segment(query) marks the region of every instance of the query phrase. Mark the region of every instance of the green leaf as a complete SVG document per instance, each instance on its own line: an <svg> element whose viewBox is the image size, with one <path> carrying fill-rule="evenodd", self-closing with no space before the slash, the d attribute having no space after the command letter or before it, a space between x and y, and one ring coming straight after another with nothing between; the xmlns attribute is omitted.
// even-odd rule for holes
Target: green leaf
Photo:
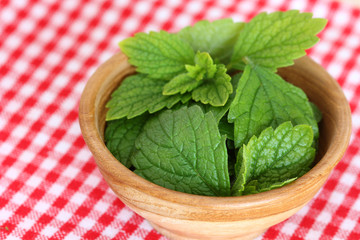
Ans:
<svg viewBox="0 0 360 240"><path fill-rule="evenodd" d="M311 147L313 140L313 132L311 126L307 125L298 125L293 127L291 122L285 122L274 131L272 127L265 129L258 138L255 136L251 138L247 145L244 145L241 152L239 150L237 161L241 161L241 167L236 180L232 188L232 195L240 195L265 191L282 186L293 181L304 174L305 170L309 170L313 162L315 155L315 149Z"/></svg>
<svg viewBox="0 0 360 240"><path fill-rule="evenodd" d="M234 137L234 124L229 122L228 119L228 110L229 110L233 100L234 100L236 92L234 91L233 91L224 107L220 107L220 110L218 107L214 107L210 105L205 105L203 106L208 106L208 111L212 111L214 115L214 116L218 116L217 119L221 119L219 121L219 130L222 135L226 135L227 139L231 140L233 145ZM240 79L243 73L239 73L232 76L231 82L233 87L233 89L237 89L238 84Z"/></svg>
<svg viewBox="0 0 360 240"><path fill-rule="evenodd" d="M239 71L244 71L246 65L245 62L241 62L240 61L232 63L231 62L230 66L232 69L241 70Z"/></svg>
<svg viewBox="0 0 360 240"><path fill-rule="evenodd" d="M315 44L318 40L316 36L325 26L327 22L325 19L313 18L311 13L300 13L296 10L286 11L287 12L262 13L257 15L248 23L244 27L235 45L233 54L231 60L232 63L243 61L250 64L259 65L269 68L275 71L277 68L292 65L294 60L306 54L304 50L309 48Z"/></svg>
<svg viewBox="0 0 360 240"><path fill-rule="evenodd" d="M217 71L217 66L213 62L212 58L208 53L204 52L197 52L194 59L195 65L185 65L185 69L189 72L180 74L173 78L164 86L163 93L165 95L172 95L178 93L182 94L186 92L190 92L199 86L203 83L205 79L210 79L214 78L215 74Z"/></svg>
<svg viewBox="0 0 360 240"><path fill-rule="evenodd" d="M313 115L312 109L305 93L300 89L291 84L284 81L281 77L270 70L259 66L253 68L247 65L238 85L235 98L231 104L228 116L229 122L234 122L235 140L235 146L238 148L244 144L254 135L258 136L264 129L270 126L275 128L283 122L290 121L295 125L302 124L309 124L313 129L315 138L318 138L319 132L318 127Z"/></svg>
<svg viewBox="0 0 360 240"><path fill-rule="evenodd" d="M195 64L194 66L190 65L185 65L185 69L189 72L180 74L173 78L164 86L163 93L165 95L172 95L178 93L182 94L186 92L190 92L202 84L206 79L210 80L210 79L214 78L215 74L217 71L217 65L213 64L213 61L209 54L205 52L202 53L198 51L194 58Z"/></svg>
<svg viewBox="0 0 360 240"><path fill-rule="evenodd" d="M231 77L226 73L226 69L224 65L218 63L217 67L217 71L213 79L207 80L201 85L192 91L192 99L196 101L200 101L204 104L210 104L214 106L224 106L228 100L229 96L233 91L233 88L231 82Z"/></svg>
<svg viewBox="0 0 360 240"><path fill-rule="evenodd" d="M310 105L312 109L314 117L317 123L319 123L322 119L322 114L320 110L318 108L314 103L310 102Z"/></svg>
<svg viewBox="0 0 360 240"><path fill-rule="evenodd" d="M228 110L230 106L230 103L228 103L224 106L216 107L213 106L208 104L204 104L196 102L191 102L190 106L192 106L196 105L200 107L203 111L205 113L211 112L213 115L217 123L221 122L220 121L224 116Z"/></svg>
<svg viewBox="0 0 360 240"><path fill-rule="evenodd" d="M196 105L200 106L205 113L211 112L214 116L215 120L217 121L219 130L221 135L226 135L227 139L234 140L234 125L233 123L229 123L227 119L227 113L231 104L231 100L229 99L226 104L225 106L217 107L207 104L206 105L199 103L194 103L191 105Z"/></svg>
<svg viewBox="0 0 360 240"><path fill-rule="evenodd" d="M143 74L135 74L137 75L132 75L123 80L118 89L114 91L109 102L105 105L109 109L106 116L106 121L118 119L125 117L129 119L138 116L147 111L151 113L157 112L165 107L170 108L175 104L180 101L184 103L191 99L191 94L186 94L182 95L178 94L169 96L164 96L162 92L165 82L150 78Z"/></svg>
<svg viewBox="0 0 360 240"><path fill-rule="evenodd" d="M236 41L240 31L243 27L245 23L234 23L233 20L228 18L229 19L224 19L216 20L212 22L205 20L197 22L194 26L190 26L182 29L178 34L180 38L189 43L192 47L194 51L208 52L214 59L218 59L224 63L226 63L230 57L233 49L234 44Z"/></svg>
<svg viewBox="0 0 360 240"><path fill-rule="evenodd" d="M224 106L233 90L231 82L231 78L226 72L227 70L223 64L213 64L213 60L209 54L205 52L198 52L195 56L195 66L187 65L186 64L187 74L183 73L175 77L164 86L163 93L165 95L170 95L179 93L192 92L192 98L196 101L200 101L204 104L209 104L213 106Z"/></svg>
<svg viewBox="0 0 360 240"><path fill-rule="evenodd" d="M240 194L240 192L236 193L239 194L236 196L243 195L255 194L257 193L267 191L274 189L279 188L292 182L296 180L298 178L293 178L285 180L282 182L274 183L269 186L262 186L260 190L259 189L259 182L256 180L254 180L250 182L246 185L244 189Z"/></svg>
<svg viewBox="0 0 360 240"><path fill-rule="evenodd" d="M233 141L234 139L234 124L227 121L227 117L226 119L225 117L221 119L219 123L219 130L221 134L222 135L226 135L227 138Z"/></svg>
<svg viewBox="0 0 360 240"><path fill-rule="evenodd" d="M228 119L227 114L232 102L235 97L235 90L229 97L229 98L224 106L216 107L209 104L194 103L201 107L205 113L210 112L212 112L219 125L218 124L219 130L221 135L226 135L227 139L234 140L234 125L233 123L229 123L227 119ZM231 81L233 89L236 89L240 78L242 74L240 73L239 73L232 76Z"/></svg>
<svg viewBox="0 0 360 240"><path fill-rule="evenodd" d="M126 167L130 168L132 164L130 160L131 155L135 147L135 141L141 131L143 126L146 122L150 115L145 113L139 116L129 120L129 119L124 118L111 121L108 121L105 131L105 141L106 145L109 150L114 156L117 159Z"/></svg>
<svg viewBox="0 0 360 240"><path fill-rule="evenodd" d="M136 145L137 150L132 157L132 163L136 168L135 173L145 178L154 183L167 188L188 193L201 195L226 196L230 195L230 184L227 161L227 151L224 138L220 135L215 118L211 113L204 114L199 106L193 106L189 108L184 107L178 110L170 110L162 112L158 115L150 119L145 125L143 131L137 140Z"/></svg>
<svg viewBox="0 0 360 240"><path fill-rule="evenodd" d="M129 58L129 63L137 67L138 72L147 74L152 78L162 79L167 81L181 73L185 72L185 64L193 64L194 60L194 52L189 44L183 41L175 34L171 34L165 31L158 32L150 32L149 34L143 33L137 33L134 37L128 38L119 43L121 49Z"/></svg>
<svg viewBox="0 0 360 240"><path fill-rule="evenodd" d="M199 81L205 79L212 79L217 71L217 66L213 62L213 60L209 54L210 53L204 52L200 52L198 51L195 56L195 64L194 66L190 65L185 66L188 72L188 75L197 81Z"/></svg>
<svg viewBox="0 0 360 240"><path fill-rule="evenodd" d="M229 109L230 105L231 104L227 102L226 105L219 107L215 107L211 105L207 104L206 105L199 103L195 103L198 105L202 108L205 113L210 112L212 112L214 116L214 117L219 124L220 121Z"/></svg>
<svg viewBox="0 0 360 240"><path fill-rule="evenodd" d="M236 179L239 175L240 176L241 165L243 164L243 157L242 159L243 153L243 145L242 147L238 149L236 159L235 165L234 167Z"/></svg>
<svg viewBox="0 0 360 240"><path fill-rule="evenodd" d="M199 81L197 81L191 77L186 73L183 73L173 78L167 83L164 86L162 94L165 95L173 95L178 93L183 94L186 92L190 92L203 83Z"/></svg>

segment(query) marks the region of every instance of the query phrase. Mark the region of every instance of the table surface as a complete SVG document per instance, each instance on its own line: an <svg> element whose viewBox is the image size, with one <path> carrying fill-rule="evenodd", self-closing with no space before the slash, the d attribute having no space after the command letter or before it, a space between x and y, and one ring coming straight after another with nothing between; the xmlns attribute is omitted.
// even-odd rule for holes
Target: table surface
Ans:
<svg viewBox="0 0 360 240"><path fill-rule="evenodd" d="M323 66L340 84L350 104L353 122L353 133L348 150L316 197L291 218L269 229L258 239L360 239L360 154L359 150L360 140L360 10L349 4L324 0L308 0L204 1L179 0L165 1L103 1L97 0L83 1L32 0L16 1L3 0L0 4L0 192L0 239L167 239L157 233L148 222L124 205L109 188L103 179L81 135L78 120L78 106L81 93L89 77L99 65L118 51L117 42L137 32L162 29L174 31L202 19L214 20L219 18L230 17L237 21L247 21L260 12L293 9L311 12L317 17L323 17L329 20L327 27L320 35L321 41L307 53Z"/></svg>

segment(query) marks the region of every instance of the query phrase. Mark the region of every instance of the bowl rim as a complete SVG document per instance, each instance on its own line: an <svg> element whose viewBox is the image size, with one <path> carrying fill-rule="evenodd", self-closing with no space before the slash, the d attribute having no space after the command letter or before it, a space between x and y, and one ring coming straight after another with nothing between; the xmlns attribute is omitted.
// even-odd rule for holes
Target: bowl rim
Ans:
<svg viewBox="0 0 360 240"><path fill-rule="evenodd" d="M106 147L100 135L97 131L95 112L94 107L97 103L97 92L93 89L98 89L103 80L100 76L100 72L105 72L113 77L126 69L130 69L129 74L134 72L134 68L127 63L127 58L123 53L118 52L100 66L90 78L86 84L81 97L79 107L79 119L82 135L88 147L93 154L96 162L102 174L106 173L112 178L127 184L131 187L138 190L151 197L171 202L177 204L196 208L205 206L209 209L215 209L221 211L225 210L227 211L237 209L249 210L249 214L261 215L264 210L275 206L279 206L279 202L286 206L291 201L298 202L298 206L293 207L299 207L304 204L297 201L299 193L313 192L319 183L319 177L325 176L324 183L331 171L340 160L344 154L350 141L351 131L351 113L349 105L339 85L322 67L307 56L301 58L295 61L295 65L304 62L309 62L322 74L331 80L332 88L336 89L339 97L338 102L342 107L338 109L342 114L343 121L347 123L339 126L336 130L334 138L340 141L333 141L324 155L319 161L311 170L295 181L283 187L260 193L242 196L220 197L195 195L176 191L159 186L139 176L121 164L110 152ZM115 64L126 61L125 66L119 67ZM274 212L268 212L269 215L274 214ZM242 217L249 217L246 214Z"/></svg>

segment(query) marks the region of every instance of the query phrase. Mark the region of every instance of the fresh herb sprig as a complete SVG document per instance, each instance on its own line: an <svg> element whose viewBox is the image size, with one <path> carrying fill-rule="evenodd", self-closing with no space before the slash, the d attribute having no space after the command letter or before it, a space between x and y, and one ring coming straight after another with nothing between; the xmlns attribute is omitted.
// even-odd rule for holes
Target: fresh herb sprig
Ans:
<svg viewBox="0 0 360 240"><path fill-rule="evenodd" d="M306 54L305 50L315 44L319 40L316 36L326 25L326 19L312 18L312 14L293 10L285 12L263 13L256 16L248 23L235 23L230 19L222 19L211 22L201 21L176 33L161 32L139 33L120 42L120 48L128 57L130 63L136 67L137 73L126 78L114 93L107 104L108 110L106 117L108 122L105 134L105 141L108 148L119 161L139 175L163 187L192 194L216 196L236 196L261 192L280 187L297 179L310 169L314 160L319 133L318 124L321 118L321 114L317 107L309 101L305 93L300 89L283 80L276 72L277 68L292 65L294 60Z"/></svg>

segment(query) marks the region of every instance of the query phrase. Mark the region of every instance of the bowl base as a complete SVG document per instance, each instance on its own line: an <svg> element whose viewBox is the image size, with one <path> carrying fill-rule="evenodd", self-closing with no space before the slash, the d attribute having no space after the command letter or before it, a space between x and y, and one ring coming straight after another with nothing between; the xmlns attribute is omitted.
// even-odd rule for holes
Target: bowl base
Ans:
<svg viewBox="0 0 360 240"><path fill-rule="evenodd" d="M161 234L166 237L170 240L223 240L225 236L198 236L192 237L185 234L184 235L177 233L172 232L156 224L149 222L153 227L153 228ZM226 236L226 240L252 240L264 233L266 231L262 231L254 233L239 236L235 236L231 237Z"/></svg>

